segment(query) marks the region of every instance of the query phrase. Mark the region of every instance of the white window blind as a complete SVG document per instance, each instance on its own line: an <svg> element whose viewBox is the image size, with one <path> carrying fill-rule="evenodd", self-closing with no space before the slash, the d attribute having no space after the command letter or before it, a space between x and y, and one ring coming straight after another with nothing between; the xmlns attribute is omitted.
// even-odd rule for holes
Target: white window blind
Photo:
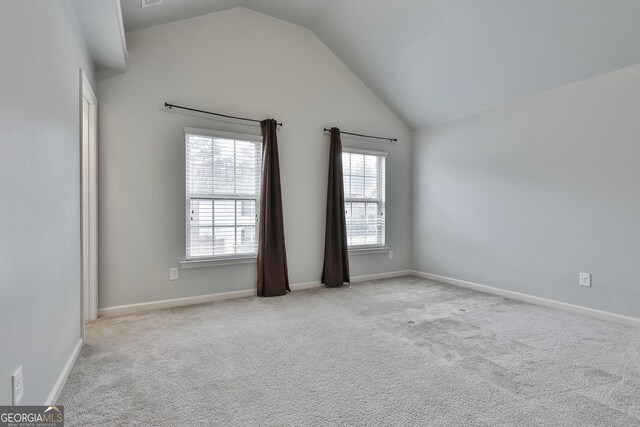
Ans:
<svg viewBox="0 0 640 427"><path fill-rule="evenodd" d="M186 150L186 181L187 229L186 256L187 260L225 258L256 255L257 251L257 243L261 164L261 143L258 136L226 134L187 128L185 132Z"/></svg>
<svg viewBox="0 0 640 427"><path fill-rule="evenodd" d="M343 153L343 171L348 248L384 246L385 242L385 169L386 153L375 153L346 149Z"/></svg>

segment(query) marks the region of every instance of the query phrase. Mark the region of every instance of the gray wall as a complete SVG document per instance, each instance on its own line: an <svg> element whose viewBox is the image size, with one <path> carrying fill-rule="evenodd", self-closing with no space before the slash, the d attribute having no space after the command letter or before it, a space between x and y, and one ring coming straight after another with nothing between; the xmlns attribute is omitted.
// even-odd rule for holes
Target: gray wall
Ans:
<svg viewBox="0 0 640 427"><path fill-rule="evenodd" d="M640 316L640 279L635 269L640 251L640 65L557 90L415 134L413 170L413 266L417 270L636 317ZM578 287L578 272L592 272L593 288Z"/></svg>
<svg viewBox="0 0 640 427"><path fill-rule="evenodd" d="M80 164L80 89L79 70L81 66L92 79L92 70L85 60L84 47L73 28L77 28L69 4L58 1L2 1L0 17L0 192L2 198L0 208L0 405L11 405L11 375L22 364L25 394L20 404L44 404L69 356L80 338Z"/></svg>
<svg viewBox="0 0 640 427"><path fill-rule="evenodd" d="M259 134L259 127L195 117L191 115L161 111L164 101L241 116L261 118L273 117L285 123L278 133L289 271L292 283L320 280L323 256L329 138L321 133L324 126L339 125L342 129L399 137L398 146L344 139L344 145L356 145L389 152L387 167L387 240L396 255L392 261L384 254L352 256L352 275L361 275L402 270L409 268L410 178L410 132L313 34L304 28L251 11L239 8L155 27L127 34L129 55L126 73L102 80L97 87L100 100L100 189L99 306L103 307L255 288L255 264L180 270L180 281L168 281L169 267L176 267L185 256L184 126Z"/></svg>

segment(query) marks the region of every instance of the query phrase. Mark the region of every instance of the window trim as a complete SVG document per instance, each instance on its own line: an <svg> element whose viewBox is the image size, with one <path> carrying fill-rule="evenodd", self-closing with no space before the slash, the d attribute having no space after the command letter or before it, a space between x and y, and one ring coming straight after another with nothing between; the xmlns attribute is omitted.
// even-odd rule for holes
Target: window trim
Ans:
<svg viewBox="0 0 640 427"><path fill-rule="evenodd" d="M355 245L348 246L348 252L352 255L370 254L387 252L391 249L387 246L386 229L386 197L383 199L381 195L376 201L381 205L384 218L383 232L384 240L381 244ZM386 160L388 156L388 152L357 148L355 147L343 147L342 152L344 153L370 155L381 157L385 159L385 174L384 181L386 186ZM348 201L345 195L344 199L346 205L347 202L365 202L373 203L375 199L361 198L351 198ZM382 183L382 176L378 173L377 182L379 195L383 194L381 187ZM384 190L384 194L386 194L386 187Z"/></svg>
<svg viewBox="0 0 640 427"><path fill-rule="evenodd" d="M211 258L203 259L196 259L180 261L180 267L184 269L230 265L255 264L257 261L257 255L244 256L244 257L234 255L221 258L209 259Z"/></svg>
<svg viewBox="0 0 640 427"><path fill-rule="evenodd" d="M187 158L186 147L186 141L187 135L200 135L214 138L229 139L253 142L260 144L260 164L258 165L260 177L261 176L262 144L263 140L261 135L221 131L216 130L190 127L184 127L184 134L185 142L184 146L185 172L184 176L185 200L185 237L184 260L180 262L181 268L188 268L205 267L219 265L232 265L250 263L255 263L257 258L257 253L218 255L213 255L198 257L189 257L187 253L187 248L190 242L190 224L188 220L190 217L190 199L197 198L215 200L211 195L206 195L197 193L189 194L186 190L186 173L189 159ZM259 228L260 188L254 197L245 195L232 194L224 195L224 198L238 200L256 200L256 239L257 239Z"/></svg>
<svg viewBox="0 0 640 427"><path fill-rule="evenodd" d="M345 153L353 153L358 154L373 155L382 157L387 158L388 156L388 152L365 149L362 149L354 147L343 147L342 152Z"/></svg>
<svg viewBox="0 0 640 427"><path fill-rule="evenodd" d="M392 249L384 244L383 246L365 246L353 247L348 250L349 255L355 256L356 255L380 254L384 253L388 253Z"/></svg>
<svg viewBox="0 0 640 427"><path fill-rule="evenodd" d="M191 127L184 127L184 134L190 134L206 136L217 138L226 139L242 140L262 143L262 136L255 134L246 134L234 132L219 131L210 129L197 128Z"/></svg>

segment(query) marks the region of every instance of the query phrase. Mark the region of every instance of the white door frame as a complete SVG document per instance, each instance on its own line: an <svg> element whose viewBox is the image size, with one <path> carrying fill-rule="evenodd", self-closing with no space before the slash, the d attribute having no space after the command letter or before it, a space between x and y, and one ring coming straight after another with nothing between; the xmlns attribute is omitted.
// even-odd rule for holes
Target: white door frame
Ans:
<svg viewBox="0 0 640 427"><path fill-rule="evenodd" d="M98 271L97 196L97 97L83 71L81 69L81 86L82 90L81 103L81 225L82 269L81 313L82 319L82 333L84 339L84 326L86 321L97 319L98 309Z"/></svg>

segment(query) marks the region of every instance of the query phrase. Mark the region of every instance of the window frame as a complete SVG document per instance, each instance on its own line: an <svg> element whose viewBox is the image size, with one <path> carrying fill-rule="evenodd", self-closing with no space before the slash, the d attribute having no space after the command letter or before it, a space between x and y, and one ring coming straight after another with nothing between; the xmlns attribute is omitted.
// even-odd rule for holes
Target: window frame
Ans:
<svg viewBox="0 0 640 427"><path fill-rule="evenodd" d="M185 268L215 265L238 264L255 262L257 255L257 247L255 252L239 253L219 255L192 256L187 252L190 246L191 228L190 219L191 199L212 200L212 210L216 200L248 200L255 201L256 216L255 223L255 240L257 246L259 229L259 217L262 170L262 135L247 134L189 127L184 127L184 143L185 172L184 176L185 200L185 259L180 265ZM199 193L189 193L187 189L187 173L189 161L187 154L187 141L188 135L192 135L224 139L230 139L255 143L257 152L256 161L256 168L259 178L256 187L255 195L220 193L207 194ZM212 229L215 230L215 218L212 213ZM234 229L238 227L237 221L234 225Z"/></svg>
<svg viewBox="0 0 640 427"><path fill-rule="evenodd" d="M348 245L348 251L351 253L376 253L380 251L387 251L386 240L386 161L388 156L388 152L357 148L355 147L343 147L342 153L369 155L378 156L378 173L376 178L377 182L377 198L355 197L347 197L345 192L344 198L345 206L344 208L346 213L346 203L350 202L371 203L377 203L379 215L383 220L381 236L383 242L379 243L360 245ZM381 159L384 159L384 178L382 174ZM343 166L343 178L344 176L344 164Z"/></svg>

